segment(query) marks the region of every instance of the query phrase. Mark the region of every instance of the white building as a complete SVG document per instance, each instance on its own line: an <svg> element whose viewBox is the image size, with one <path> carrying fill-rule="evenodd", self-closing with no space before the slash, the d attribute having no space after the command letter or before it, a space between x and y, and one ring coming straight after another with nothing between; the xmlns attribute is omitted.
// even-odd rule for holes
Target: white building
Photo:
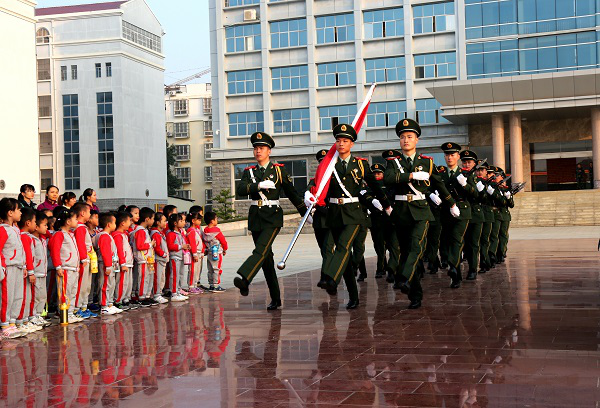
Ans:
<svg viewBox="0 0 600 408"><path fill-rule="evenodd" d="M100 209L110 209L122 204L150 205L167 202L164 101L163 97L164 61L162 42L163 31L161 25L144 0L131 0L114 2L36 9L40 152L42 188L49 183L57 184L62 191L73 191L79 195L86 187L97 190Z"/></svg>
<svg viewBox="0 0 600 408"><path fill-rule="evenodd" d="M14 196L19 193L20 186L25 183L34 185L39 191L39 153L37 137L37 95L35 67L35 22L34 9L37 2L25 0L5 0L0 8L0 26L3 34L0 39L0 48L5 59L0 65L0 76L3 80L2 85L3 96L0 100L0 136L2 156L0 163L0 196Z"/></svg>

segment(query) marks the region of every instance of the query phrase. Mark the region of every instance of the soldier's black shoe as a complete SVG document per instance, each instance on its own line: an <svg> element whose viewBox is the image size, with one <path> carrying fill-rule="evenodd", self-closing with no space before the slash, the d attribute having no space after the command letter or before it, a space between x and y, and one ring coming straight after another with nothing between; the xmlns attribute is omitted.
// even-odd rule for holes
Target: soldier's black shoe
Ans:
<svg viewBox="0 0 600 408"><path fill-rule="evenodd" d="M386 279L386 282L390 283L394 283L395 282L395 278L393 273L388 271Z"/></svg>
<svg viewBox="0 0 600 408"><path fill-rule="evenodd" d="M358 279L357 277L357 282L364 282L367 276L366 274L361 274L363 273L359 274Z"/></svg>
<svg viewBox="0 0 600 408"><path fill-rule="evenodd" d="M477 276L477 273L475 271L471 270L470 270L466 278L468 280L475 280Z"/></svg>
<svg viewBox="0 0 600 408"><path fill-rule="evenodd" d="M322 279L318 282L317 286L328 291L328 294L330 290L337 290L337 285L335 281L329 276L326 275L321 278Z"/></svg>
<svg viewBox="0 0 600 408"><path fill-rule="evenodd" d="M453 266L450 265L448 268L447 274L454 282L454 280L458 280L458 273L457 269Z"/></svg>
<svg viewBox="0 0 600 408"><path fill-rule="evenodd" d="M276 310L282 305L281 300L272 300L270 304L267 306L267 310L272 311L272 310Z"/></svg>
<svg viewBox="0 0 600 408"><path fill-rule="evenodd" d="M385 272L381 270L381 272L379 269L377 272L376 270L375 278L377 279L382 278L385 274Z"/></svg>
<svg viewBox="0 0 600 408"><path fill-rule="evenodd" d="M428 266L428 273L434 275L432 274L437 274L438 270L438 268L437 264L430 263Z"/></svg>
<svg viewBox="0 0 600 408"><path fill-rule="evenodd" d="M460 288L461 284L461 281L459 280L452 280L451 283L450 288L455 289Z"/></svg>
<svg viewBox="0 0 600 408"><path fill-rule="evenodd" d="M411 301L408 307L408 309L416 309L420 308L422 304L420 300L416 300L418 301Z"/></svg>
<svg viewBox="0 0 600 408"><path fill-rule="evenodd" d="M446 269L448 267L448 263L444 261L442 261L441 264L441 269Z"/></svg>
<svg viewBox="0 0 600 408"><path fill-rule="evenodd" d="M479 274L483 274L487 272L487 270L483 268L479 270L478 273Z"/></svg>
<svg viewBox="0 0 600 408"><path fill-rule="evenodd" d="M248 296L249 292L249 283L245 278L241 277L237 277L235 278L234 279L234 285L240 290L240 294L243 296Z"/></svg>
<svg viewBox="0 0 600 408"><path fill-rule="evenodd" d="M352 300L352 299L347 303L346 308L346 309L350 310L352 309L356 309L359 305L359 300Z"/></svg>
<svg viewBox="0 0 600 408"><path fill-rule="evenodd" d="M399 289L402 293L407 294L410 292L410 284L408 280L405 277L401 276L395 283L393 287L395 289Z"/></svg>

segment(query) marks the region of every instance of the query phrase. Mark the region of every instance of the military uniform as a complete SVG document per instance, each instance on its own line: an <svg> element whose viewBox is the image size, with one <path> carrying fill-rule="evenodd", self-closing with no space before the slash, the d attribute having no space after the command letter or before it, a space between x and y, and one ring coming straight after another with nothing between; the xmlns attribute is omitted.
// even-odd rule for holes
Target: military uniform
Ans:
<svg viewBox="0 0 600 408"><path fill-rule="evenodd" d="M377 256L376 273L376 277L380 277L384 275L387 266L386 253L385 226L389 222L389 218L386 213L375 208L370 208L371 214L371 225L370 230L374 248ZM384 173L384 167L380 164L376 163L371 166L372 173ZM384 191L386 190L382 180L377 182L381 186Z"/></svg>
<svg viewBox="0 0 600 408"><path fill-rule="evenodd" d="M441 265L438 254L440 247L440 241L442 229L441 212L442 214L442 206L436 204L428 197L430 208L434 217L434 221L430 222L429 229L427 235L427 244L424 257L428 260L428 269L430 274L435 274ZM440 174L446 172L446 166L438 166L436 171ZM435 190L430 189L430 193L435 194Z"/></svg>
<svg viewBox="0 0 600 408"><path fill-rule="evenodd" d="M273 241L283 226L283 212L279 203L280 194L282 189L301 215L307 211L306 206L294 187L290 176L283 165L269 162L264 169L258 165L250 166L244 170L241 180L237 183L236 193L241 196L249 195L252 200L248 216L248 228L251 232L255 247L251 255L240 267L236 273L241 276L234 279L234 285L240 289L240 293L244 296L248 296L248 287L258 271L262 267L269 290L272 301L268 308L270 310L275 309L281 305L280 291L275 270L272 248ZM272 148L275 144L272 138L266 133L256 132L251 137L252 146L264 145ZM274 183L275 188L265 189L259 187L260 182L270 181Z"/></svg>
<svg viewBox="0 0 600 408"><path fill-rule="evenodd" d="M484 187L480 194L481 205L484 217L484 221L482 225L482 230L480 242L480 268L479 273L485 273L491 268L491 264L489 255L490 237L493 223L495 219L492 197L486 191L489 184L488 180L483 178L478 177L477 181L482 183ZM489 169L488 164L483 164L481 168Z"/></svg>
<svg viewBox="0 0 600 408"><path fill-rule="evenodd" d="M333 253L328 253L324 260L322 269L325 275L319 282L318 286L330 292L336 291L339 282L343 276L350 298L347 308L351 309L358 306L358 291L353 270L348 267L350 259L352 245L362 227L366 227L368 222L363 211L363 207L358 198L363 187L363 180L367 184L385 209L389 207L389 203L382 189L377 183L366 159L358 158L350 154L345 160L339 159L335 165L335 171L331 178L327 195L325 200L328 206L327 219L327 226L331 231L335 247ZM333 133L336 138L345 138L355 141L357 136L351 125L339 124L333 129Z"/></svg>
<svg viewBox="0 0 600 408"><path fill-rule="evenodd" d="M468 271L467 280L472 280L476 279L479 262L480 243L485 217L482 206L482 193L479 189L479 185L475 184L475 194L469 197L469 201L471 205L471 219L467 228L464 241L464 256L467 261L469 269ZM469 150L465 150L460 153L460 157L463 162L467 160L473 160L477 166L478 160L476 153ZM477 178L473 172L475 183Z"/></svg>
<svg viewBox="0 0 600 408"><path fill-rule="evenodd" d="M334 247L333 240L329 229L326 224L327 210L327 206L316 206L312 216L313 218L313 229L321 254L322 259L324 259L327 252L332 252ZM316 157L319 162L321 162L328 152L324 149L317 152ZM314 179L311 179L307 189L309 191L311 187L315 186Z"/></svg>
<svg viewBox="0 0 600 408"><path fill-rule="evenodd" d="M385 248L389 254L385 266L385 270L387 273L387 282L394 283L396 273L399 267L400 257L400 247L396 232L395 226L393 222L393 218L388 216L385 224L383 230L385 242ZM388 151L383 151L382 156L388 163L394 161L403 155L399 150L393 149ZM384 188L389 201L393 204L395 197L395 193L393 188L384 184Z"/></svg>
<svg viewBox="0 0 600 408"><path fill-rule="evenodd" d="M396 276L394 287L407 294L411 303L409 308L416 308L420 307L423 294L420 282L421 277L418 268L425 249L427 232L429 223L435 220L426 198L430 187L439 192L442 199L454 206L454 200L442 182L433 163L433 159L415 152L412 157L400 156L388 162L384 177L384 184L393 189L396 195L392 214L392 219L395 225L400 248L400 263ZM419 138L421 130L417 122L411 119L404 119L396 125L396 133L398 137L407 132L412 132ZM427 173L428 179L421 180Z"/></svg>
<svg viewBox="0 0 600 408"><path fill-rule="evenodd" d="M514 200L508 187L500 184L499 189L501 196L500 212L501 222L499 231L498 248L496 254L496 258L498 262L503 262L506 256L508 240L509 240L509 231L511 216L509 208L514 208Z"/></svg>
<svg viewBox="0 0 600 408"><path fill-rule="evenodd" d="M490 267L494 267L497 262L496 254L499 244L499 234L502 221L502 216L499 208L503 205L503 200L497 184L492 176L488 181L488 195L490 195L490 199L494 216L494 220L492 224L489 241L490 241L488 253L490 260ZM498 171L498 167L490 166L490 171L495 173Z"/></svg>

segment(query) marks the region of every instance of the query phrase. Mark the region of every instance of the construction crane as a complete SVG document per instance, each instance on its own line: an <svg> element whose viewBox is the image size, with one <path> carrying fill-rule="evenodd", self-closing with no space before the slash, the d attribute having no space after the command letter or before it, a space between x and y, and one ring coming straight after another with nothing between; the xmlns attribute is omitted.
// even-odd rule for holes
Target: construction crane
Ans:
<svg viewBox="0 0 600 408"><path fill-rule="evenodd" d="M203 76L211 72L211 68L209 68L202 71L171 84L165 86L165 91L166 93L170 91L175 91L179 90L180 86L181 85Z"/></svg>

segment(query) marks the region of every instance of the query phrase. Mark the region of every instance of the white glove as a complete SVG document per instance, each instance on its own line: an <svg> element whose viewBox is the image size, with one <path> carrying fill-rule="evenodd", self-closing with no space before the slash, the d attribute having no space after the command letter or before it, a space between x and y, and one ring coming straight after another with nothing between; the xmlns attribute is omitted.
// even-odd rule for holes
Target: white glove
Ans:
<svg viewBox="0 0 600 408"><path fill-rule="evenodd" d="M4 280L6 276L5 272L5 268L4 267L0 265L0 281Z"/></svg>
<svg viewBox="0 0 600 408"><path fill-rule="evenodd" d="M457 177L457 180L462 187L465 187L467 183L467 179L463 174L459 174Z"/></svg>
<svg viewBox="0 0 600 408"><path fill-rule="evenodd" d="M262 190L262 189L267 190L271 189L275 189L276 187L274 182L270 180L265 180L267 181L262 181L258 183L258 188Z"/></svg>
<svg viewBox="0 0 600 408"><path fill-rule="evenodd" d="M309 215L307 218L306 223L310 225L314 224L313 223L313 219L312 215Z"/></svg>
<svg viewBox="0 0 600 408"><path fill-rule="evenodd" d="M419 171L417 172L410 173L412 174L412 178L413 180L424 181L429 180L429 172Z"/></svg>
<svg viewBox="0 0 600 408"><path fill-rule="evenodd" d="M476 185L478 191L481 192L485 189L485 185L480 181L478 181L478 183Z"/></svg>
<svg viewBox="0 0 600 408"><path fill-rule="evenodd" d="M304 202L307 208L310 208L311 205L317 202L316 198L310 191L306 191L304 197Z"/></svg>
<svg viewBox="0 0 600 408"><path fill-rule="evenodd" d="M382 211L383 211L383 207L379 200L377 199L373 199L372 202L372 204L377 210Z"/></svg>
<svg viewBox="0 0 600 408"><path fill-rule="evenodd" d="M511 193L508 191L504 193L504 196L507 198L505 199L510 199L511 197Z"/></svg>
<svg viewBox="0 0 600 408"><path fill-rule="evenodd" d="M391 214L393 210L393 209L391 206L387 208L386 207L385 211L388 216L391 216Z"/></svg>
<svg viewBox="0 0 600 408"><path fill-rule="evenodd" d="M489 195L493 195L494 194L494 190L492 186L488 186L487 188L487 192Z"/></svg>
<svg viewBox="0 0 600 408"><path fill-rule="evenodd" d="M454 205L454 206L450 208L450 212L453 217L458 218L460 215L460 210L457 205Z"/></svg>
<svg viewBox="0 0 600 408"><path fill-rule="evenodd" d="M433 193L431 193L429 197L434 204L438 206L441 205L442 201L439 196Z"/></svg>

